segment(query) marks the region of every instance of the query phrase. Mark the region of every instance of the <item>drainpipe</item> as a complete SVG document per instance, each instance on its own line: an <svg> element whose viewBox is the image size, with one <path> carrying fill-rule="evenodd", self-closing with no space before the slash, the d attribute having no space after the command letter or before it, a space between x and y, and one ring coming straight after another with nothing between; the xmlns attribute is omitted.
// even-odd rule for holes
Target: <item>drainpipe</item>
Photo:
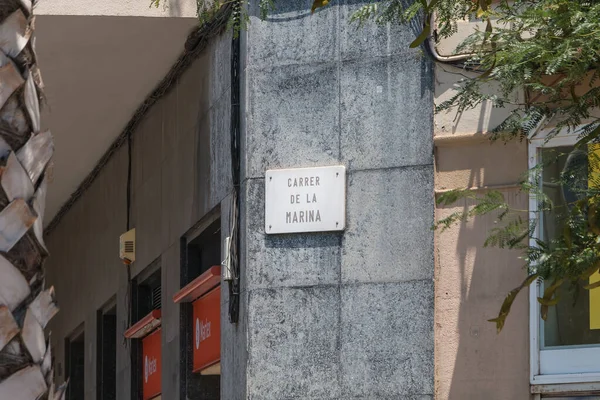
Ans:
<svg viewBox="0 0 600 400"><path fill-rule="evenodd" d="M453 55L449 56L441 55L437 52L434 35L431 33L428 38L426 42L426 46L433 57L437 62L444 63L455 63L459 61L464 61L471 57L474 54L461 54ZM435 13L432 12L430 18L430 26L435 26Z"/></svg>

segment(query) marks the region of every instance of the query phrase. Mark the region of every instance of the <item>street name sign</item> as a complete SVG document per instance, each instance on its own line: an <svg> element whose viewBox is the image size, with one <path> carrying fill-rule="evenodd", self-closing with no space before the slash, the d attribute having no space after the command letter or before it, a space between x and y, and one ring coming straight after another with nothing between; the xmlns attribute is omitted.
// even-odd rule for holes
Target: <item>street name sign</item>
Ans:
<svg viewBox="0 0 600 400"><path fill-rule="evenodd" d="M270 234L313 232L340 231L345 230L346 202L346 170L344 166L330 166L324 167L270 170L266 171L265 182L265 233Z"/></svg>

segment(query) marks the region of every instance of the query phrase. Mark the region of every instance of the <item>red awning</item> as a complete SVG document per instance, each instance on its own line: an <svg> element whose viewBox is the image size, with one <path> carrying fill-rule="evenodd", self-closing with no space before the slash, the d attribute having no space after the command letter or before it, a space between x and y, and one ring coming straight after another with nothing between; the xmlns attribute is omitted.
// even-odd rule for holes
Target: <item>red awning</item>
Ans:
<svg viewBox="0 0 600 400"><path fill-rule="evenodd" d="M125 331L124 336L129 339L133 338L138 339L144 337L157 328L161 326L161 310L153 310L152 312L143 318Z"/></svg>
<svg viewBox="0 0 600 400"><path fill-rule="evenodd" d="M212 289L220 284L221 278L221 266L213 266L179 291L173 296L174 303L192 302L208 292Z"/></svg>

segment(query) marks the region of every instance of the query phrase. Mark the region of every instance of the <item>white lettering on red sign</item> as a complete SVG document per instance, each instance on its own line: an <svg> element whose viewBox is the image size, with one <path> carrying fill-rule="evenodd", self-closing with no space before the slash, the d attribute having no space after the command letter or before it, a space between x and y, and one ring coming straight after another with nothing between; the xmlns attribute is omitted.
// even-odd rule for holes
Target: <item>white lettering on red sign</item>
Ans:
<svg viewBox="0 0 600 400"><path fill-rule="evenodd" d="M211 336L211 322L207 320L205 320L205 322L200 321L197 317L196 322L196 332L195 336L196 342L196 349L199 349L200 345L200 343L207 339Z"/></svg>
<svg viewBox="0 0 600 400"><path fill-rule="evenodd" d="M148 380L150 376L157 372L157 362L156 358L153 357L149 359L147 355L145 358L144 367L144 374L145 382L148 383Z"/></svg>

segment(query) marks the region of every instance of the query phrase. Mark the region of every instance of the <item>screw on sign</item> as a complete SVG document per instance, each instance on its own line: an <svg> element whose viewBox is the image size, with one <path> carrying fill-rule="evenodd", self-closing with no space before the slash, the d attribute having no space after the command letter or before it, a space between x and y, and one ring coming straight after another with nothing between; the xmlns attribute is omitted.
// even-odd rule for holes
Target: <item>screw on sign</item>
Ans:
<svg viewBox="0 0 600 400"><path fill-rule="evenodd" d="M270 234L276 234L310 232L340 231L345 229L346 197L346 174L344 165L324 167L302 168L271 170L266 171L265 198L265 233Z"/></svg>

